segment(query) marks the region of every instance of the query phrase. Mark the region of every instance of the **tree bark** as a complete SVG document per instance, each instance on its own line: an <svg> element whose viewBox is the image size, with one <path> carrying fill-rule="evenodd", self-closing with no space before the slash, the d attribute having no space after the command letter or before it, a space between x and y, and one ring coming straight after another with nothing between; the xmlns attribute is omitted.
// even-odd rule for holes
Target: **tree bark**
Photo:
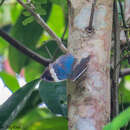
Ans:
<svg viewBox="0 0 130 130"><path fill-rule="evenodd" d="M71 0L68 2L69 8L69 32L68 47L71 53L76 57L80 59L91 55L91 59L90 59L87 72L86 72L74 83L69 80L67 88L68 94L68 112L69 126L69 130L101 130L106 123L110 120L110 63L110 54L111 40L112 24L112 20L113 0L97 0L96 6L95 8L94 19L93 23L94 31L89 33L86 29L88 27L91 11L92 4L93 0Z"/></svg>

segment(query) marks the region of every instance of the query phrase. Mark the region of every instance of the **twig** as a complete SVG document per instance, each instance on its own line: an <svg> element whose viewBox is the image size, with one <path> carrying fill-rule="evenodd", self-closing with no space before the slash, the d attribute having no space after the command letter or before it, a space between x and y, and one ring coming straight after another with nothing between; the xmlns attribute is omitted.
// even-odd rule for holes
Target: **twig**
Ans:
<svg viewBox="0 0 130 130"><path fill-rule="evenodd" d="M24 8L32 14L33 17L34 15L34 17L37 22L38 23L43 27L54 40L56 40L59 47L65 54L66 52L67 54L68 50L64 45L62 42L62 41L49 27L41 17L41 16L33 11L33 9L32 9L23 2L21 0L17 0Z"/></svg>
<svg viewBox="0 0 130 130"><path fill-rule="evenodd" d="M89 33L93 32L94 30L93 25L92 27L94 14L96 4L96 0L94 0L93 4L92 2L91 14L90 15L89 26L86 28Z"/></svg>
<svg viewBox="0 0 130 130"><path fill-rule="evenodd" d="M130 75L130 68L125 68L127 69L123 69L120 71L120 75L118 76L122 77L128 75Z"/></svg>
<svg viewBox="0 0 130 130"><path fill-rule="evenodd" d="M119 63L120 59L120 31L118 17L118 13L116 0L114 0L113 11L113 23L114 39L114 43L115 41L114 46L114 72L112 78L112 87L111 98L112 96L111 101L111 118L113 118L118 115L119 110L118 95L118 82L120 69L120 65L119 64L117 68L117 64Z"/></svg>
<svg viewBox="0 0 130 130"><path fill-rule="evenodd" d="M0 36L7 41L13 46L23 53L30 57L41 64L45 65L43 66L48 66L48 64L52 62L51 60L43 57L36 53L30 49L26 47L22 44L21 44L6 33L0 29Z"/></svg>

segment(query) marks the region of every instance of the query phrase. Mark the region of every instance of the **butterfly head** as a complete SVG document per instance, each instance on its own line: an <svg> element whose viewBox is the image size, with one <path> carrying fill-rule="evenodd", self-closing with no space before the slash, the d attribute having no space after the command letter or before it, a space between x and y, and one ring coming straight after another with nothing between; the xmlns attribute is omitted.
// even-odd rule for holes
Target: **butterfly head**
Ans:
<svg viewBox="0 0 130 130"><path fill-rule="evenodd" d="M47 68L44 72L42 76L41 75L41 79L42 79L46 81L53 82L54 80L50 72L49 68Z"/></svg>

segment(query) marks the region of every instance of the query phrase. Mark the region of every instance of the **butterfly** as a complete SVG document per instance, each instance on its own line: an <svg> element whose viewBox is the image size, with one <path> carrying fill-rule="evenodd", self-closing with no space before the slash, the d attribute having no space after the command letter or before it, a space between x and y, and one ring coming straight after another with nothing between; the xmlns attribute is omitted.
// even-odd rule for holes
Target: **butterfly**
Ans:
<svg viewBox="0 0 130 130"><path fill-rule="evenodd" d="M77 59L78 58L75 58L72 54L68 53L68 54L60 56L56 61L50 64L49 65L45 70L41 77L41 79L45 80L46 81L55 82L59 82L69 79L73 81L77 80L87 69L89 60L90 60L90 56L81 59L79 63Z"/></svg>

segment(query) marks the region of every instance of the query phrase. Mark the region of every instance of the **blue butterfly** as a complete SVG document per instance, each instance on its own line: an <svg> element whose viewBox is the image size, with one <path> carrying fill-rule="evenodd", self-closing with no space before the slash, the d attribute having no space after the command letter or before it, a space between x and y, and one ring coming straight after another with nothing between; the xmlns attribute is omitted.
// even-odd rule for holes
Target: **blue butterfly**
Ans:
<svg viewBox="0 0 130 130"><path fill-rule="evenodd" d="M89 56L85 58L81 59L80 63L72 54L65 54L67 55L60 56L56 61L51 64L48 65L50 66L46 68L48 69L46 69L41 77L41 79L48 81L59 82L69 79L73 81L75 81L77 79L86 71L90 57L91 56Z"/></svg>

